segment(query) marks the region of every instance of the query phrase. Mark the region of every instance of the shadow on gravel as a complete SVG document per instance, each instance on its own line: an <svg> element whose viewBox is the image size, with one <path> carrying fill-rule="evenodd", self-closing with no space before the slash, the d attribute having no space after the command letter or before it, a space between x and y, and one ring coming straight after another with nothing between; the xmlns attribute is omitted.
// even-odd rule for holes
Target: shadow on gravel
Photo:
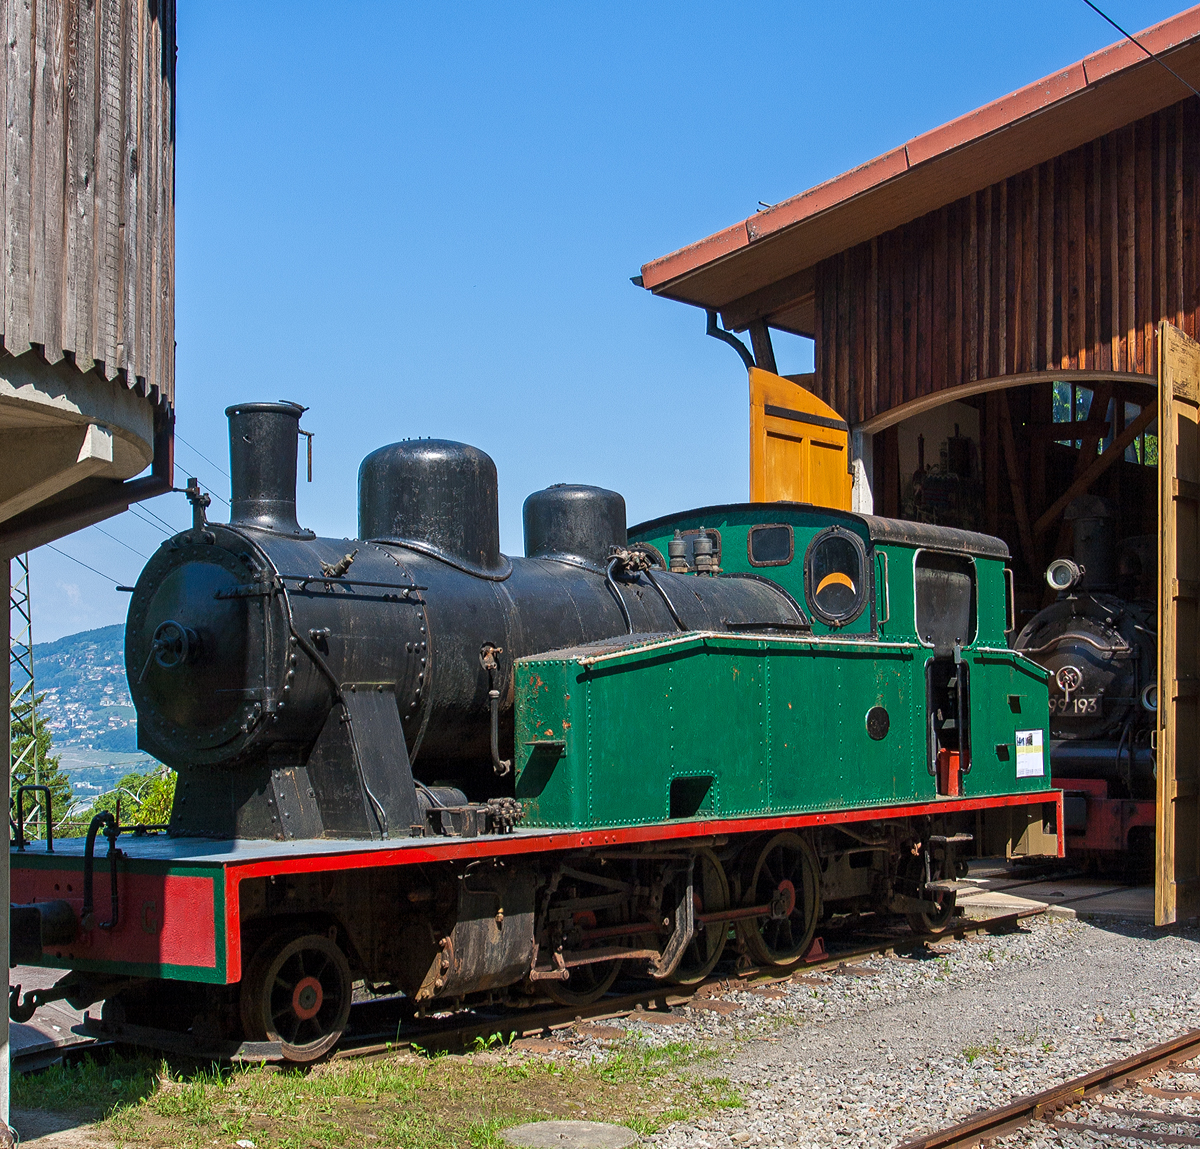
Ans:
<svg viewBox="0 0 1200 1149"><path fill-rule="evenodd" d="M1149 940L1172 937L1178 937L1191 942L1200 942L1200 932L1195 919L1162 927L1158 927L1145 922L1133 921L1107 916L1085 917L1081 916L1080 920L1092 928L1108 933L1132 939Z"/></svg>

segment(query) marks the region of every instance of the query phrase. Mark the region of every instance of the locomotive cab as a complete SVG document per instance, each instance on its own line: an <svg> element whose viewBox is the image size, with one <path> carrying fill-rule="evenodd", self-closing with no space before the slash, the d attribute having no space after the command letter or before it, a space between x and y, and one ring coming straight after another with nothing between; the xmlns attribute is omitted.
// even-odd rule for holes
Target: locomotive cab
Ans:
<svg viewBox="0 0 1200 1149"><path fill-rule="evenodd" d="M708 537L726 573L741 577L771 577L808 608L813 637L806 645L870 643L897 656L897 664L879 675L873 707L864 708L863 729L874 731L869 741L891 746L888 733L893 708L921 703L922 723L905 734L917 749L922 777L912 777L913 792L948 797L971 794L982 772L1016 772L1019 735L1031 751L1021 756L1026 778L1046 778L1047 770L1034 774L1034 746L1041 752L1049 737L1038 717L1046 673L1029 659L1014 655L1006 643L1010 608L1004 564L1009 552L1001 540L961 530L780 502L705 508L631 527L631 539L660 551L679 550L679 569L705 574L677 544L690 538ZM889 682L903 681L902 702L889 696ZM1057 828L1050 819L1047 825L1056 842ZM856 755L846 747L847 766Z"/></svg>

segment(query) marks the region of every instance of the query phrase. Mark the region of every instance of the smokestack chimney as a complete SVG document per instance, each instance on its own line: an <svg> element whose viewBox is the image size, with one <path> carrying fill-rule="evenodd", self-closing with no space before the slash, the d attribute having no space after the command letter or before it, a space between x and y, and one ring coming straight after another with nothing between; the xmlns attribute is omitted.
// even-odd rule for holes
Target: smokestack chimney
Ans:
<svg viewBox="0 0 1200 1149"><path fill-rule="evenodd" d="M1116 583L1115 546L1111 528L1111 511L1106 501L1097 496L1085 495L1074 499L1065 510L1064 519L1073 526L1073 555L1076 563L1085 569L1080 585L1083 590L1112 590Z"/></svg>
<svg viewBox="0 0 1200 1149"><path fill-rule="evenodd" d="M238 404L225 409L229 422L231 474L231 523L303 538L314 538L314 533L299 527L296 516L297 453L300 417L307 408L291 401Z"/></svg>

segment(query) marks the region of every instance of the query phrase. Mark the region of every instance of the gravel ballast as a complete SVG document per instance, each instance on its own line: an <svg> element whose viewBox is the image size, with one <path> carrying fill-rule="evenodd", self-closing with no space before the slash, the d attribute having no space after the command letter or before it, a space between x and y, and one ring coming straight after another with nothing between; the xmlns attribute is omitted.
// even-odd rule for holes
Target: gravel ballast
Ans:
<svg viewBox="0 0 1200 1149"><path fill-rule="evenodd" d="M696 1072L727 1077L743 1098L743 1108L720 1111L696 1122L672 1124L645 1139L661 1149L710 1149L743 1145L888 1147L1121 1059L1200 1025L1200 932L1188 929L1166 933L1136 924L1031 918L1016 933L940 942L918 958L880 957L836 971L806 974L758 993L732 978L710 997L676 1013L687 1020L666 1026L634 1017L609 1024L631 1031L648 1044L687 1041L721 1052ZM1010 1144L1100 1144L1087 1136L1040 1127L1038 1137L1014 1136ZM591 1057L601 1053L609 1043L580 1033L560 1056Z"/></svg>

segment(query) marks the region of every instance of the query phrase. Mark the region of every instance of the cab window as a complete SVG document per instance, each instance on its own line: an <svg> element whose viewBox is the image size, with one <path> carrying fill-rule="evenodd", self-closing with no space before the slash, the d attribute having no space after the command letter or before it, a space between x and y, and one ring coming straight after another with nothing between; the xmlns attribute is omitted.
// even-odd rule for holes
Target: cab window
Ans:
<svg viewBox="0 0 1200 1149"><path fill-rule="evenodd" d="M977 624L977 602L975 565L969 557L930 551L918 551L914 561L915 608L918 637L922 643L933 648L938 655L949 655L956 645L962 647L974 641Z"/></svg>
<svg viewBox="0 0 1200 1149"><path fill-rule="evenodd" d="M807 600L814 614L828 625L843 626L857 618L866 604L867 563L864 544L857 535L841 527L835 526L817 535L810 544L806 556L805 584Z"/></svg>
<svg viewBox="0 0 1200 1149"><path fill-rule="evenodd" d="M757 567L786 565L792 561L794 550L794 539L792 526L784 524L767 524L751 526L748 539L748 556L750 564Z"/></svg>

